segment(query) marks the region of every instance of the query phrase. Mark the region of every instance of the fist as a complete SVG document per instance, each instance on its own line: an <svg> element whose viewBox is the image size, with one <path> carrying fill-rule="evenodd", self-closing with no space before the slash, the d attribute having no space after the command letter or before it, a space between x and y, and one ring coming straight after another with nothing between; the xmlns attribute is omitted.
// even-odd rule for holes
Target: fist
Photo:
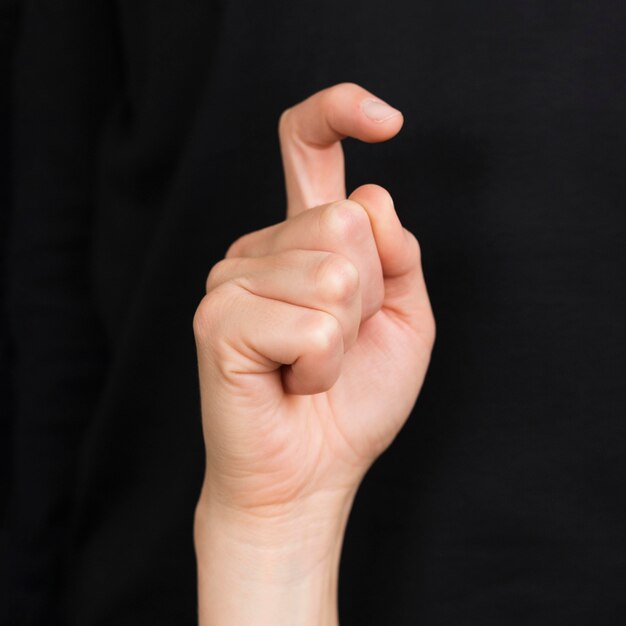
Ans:
<svg viewBox="0 0 626 626"><path fill-rule="evenodd" d="M356 84L341 84L320 92L282 113L278 127L288 200L286 221L243 236L231 245L225 258L209 271L206 295L195 312L194 327L198 356L204 437L207 456L203 496L228 508L257 515L279 515L303 502L331 497L340 502L354 492L371 463L389 446L409 415L424 380L434 340L435 325L421 269L419 244L414 235L401 226L390 193L376 185L362 186L346 198L342 139L349 136L368 142L384 141L397 134L402 124L402 115Z"/></svg>

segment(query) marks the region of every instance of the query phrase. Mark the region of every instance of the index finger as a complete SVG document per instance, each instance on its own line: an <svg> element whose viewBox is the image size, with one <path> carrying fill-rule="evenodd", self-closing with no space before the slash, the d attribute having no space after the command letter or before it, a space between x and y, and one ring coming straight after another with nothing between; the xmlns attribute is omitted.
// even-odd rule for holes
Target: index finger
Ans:
<svg viewBox="0 0 626 626"><path fill-rule="evenodd" d="M370 143L385 141L398 133L403 123L402 114L360 86L352 83L342 83L316 93L300 103L284 111L279 121L279 135L287 195L287 216L291 217L309 208L346 198L344 158L341 140L349 136Z"/></svg>

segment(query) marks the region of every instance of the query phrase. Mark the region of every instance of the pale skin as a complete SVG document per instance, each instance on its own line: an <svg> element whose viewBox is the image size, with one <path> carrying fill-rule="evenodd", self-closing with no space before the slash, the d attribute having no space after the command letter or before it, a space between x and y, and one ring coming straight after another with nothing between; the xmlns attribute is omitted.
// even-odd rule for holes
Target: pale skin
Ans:
<svg viewBox="0 0 626 626"><path fill-rule="evenodd" d="M331 87L286 110L280 118L279 135L287 194L287 220L241 237L231 245L224 259L210 270L206 295L197 309L194 326L198 356L204 437L207 456L205 481L197 507L194 533L198 568L199 618L201 626L336 626L338 566L345 527L356 490L370 466L395 438L414 406L426 373L435 336L435 324L421 268L420 249L416 237L401 225L389 193L377 185L363 185L346 197L342 139L349 136L370 143L388 140L400 131L403 115L360 86L347 83Z"/></svg>

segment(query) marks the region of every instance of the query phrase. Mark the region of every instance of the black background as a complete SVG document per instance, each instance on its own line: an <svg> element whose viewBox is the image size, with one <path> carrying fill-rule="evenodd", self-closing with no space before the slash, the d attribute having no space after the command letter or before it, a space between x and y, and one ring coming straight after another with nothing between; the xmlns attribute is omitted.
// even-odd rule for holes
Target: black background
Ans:
<svg viewBox="0 0 626 626"><path fill-rule="evenodd" d="M3 201L11 179L14 188L5 290L14 410L3 411L2 428L13 430L10 505L5 528L11 620L31 624L195 624L195 577L191 525L202 472L202 451L191 319L209 269L238 235L283 219L285 203L275 125L282 109L335 82L356 81L403 111L406 125L396 139L376 147L345 141L349 188L371 181L389 188L403 221L419 238L439 334L425 386L407 426L363 481L347 531L339 586L342 625L622 624L626 619L626 405L624 377L626 146L626 8L619 2L355 1L147 0L119 1L40 0L22 3L13 95L14 178L3 178ZM14 14L3 4L3 49L9 52ZM3 81L9 86L8 63L3 57Z"/></svg>

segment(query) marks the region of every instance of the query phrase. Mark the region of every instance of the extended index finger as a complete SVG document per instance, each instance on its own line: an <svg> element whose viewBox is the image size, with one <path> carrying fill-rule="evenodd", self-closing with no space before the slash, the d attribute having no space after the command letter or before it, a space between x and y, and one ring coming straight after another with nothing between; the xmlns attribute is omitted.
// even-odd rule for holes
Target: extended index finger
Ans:
<svg viewBox="0 0 626 626"><path fill-rule="evenodd" d="M306 209L346 198L344 159L341 140L349 136L370 143L385 141L398 133L403 123L402 114L360 86L352 83L342 83L318 92L300 103L286 110L281 116L279 126L279 135L285 178L288 208L286 216L291 217Z"/></svg>

